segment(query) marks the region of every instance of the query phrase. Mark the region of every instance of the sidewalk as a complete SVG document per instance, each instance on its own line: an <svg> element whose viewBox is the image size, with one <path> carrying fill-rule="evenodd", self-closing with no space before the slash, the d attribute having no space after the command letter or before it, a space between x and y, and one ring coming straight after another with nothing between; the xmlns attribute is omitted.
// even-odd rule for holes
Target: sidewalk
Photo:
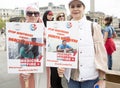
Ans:
<svg viewBox="0 0 120 88"><path fill-rule="evenodd" d="M116 71L120 71L120 61L119 63L120 59L120 37L119 37L115 39L116 49L116 50L113 54L113 68L112 69Z"/></svg>
<svg viewBox="0 0 120 88"><path fill-rule="evenodd" d="M19 78L18 74L8 74L7 69L7 58L5 48L5 44L6 40L5 42L5 36L4 35L0 35L0 88L20 88Z"/></svg>
<svg viewBox="0 0 120 88"><path fill-rule="evenodd" d="M19 78L18 74L8 74L7 69L7 61L6 52L2 50L0 52L0 88L20 88L19 79L17 78Z"/></svg>
<svg viewBox="0 0 120 88"><path fill-rule="evenodd" d="M5 44L6 40L5 42L5 37L2 33L2 35L0 35L0 51L3 50L5 50Z"/></svg>

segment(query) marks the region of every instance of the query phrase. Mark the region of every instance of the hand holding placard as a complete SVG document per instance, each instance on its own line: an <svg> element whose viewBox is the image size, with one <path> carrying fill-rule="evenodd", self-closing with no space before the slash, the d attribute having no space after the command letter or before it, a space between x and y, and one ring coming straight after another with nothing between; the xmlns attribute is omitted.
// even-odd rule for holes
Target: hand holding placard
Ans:
<svg viewBox="0 0 120 88"><path fill-rule="evenodd" d="M65 71L65 68L59 68L57 69L59 77L61 77L62 78Z"/></svg>

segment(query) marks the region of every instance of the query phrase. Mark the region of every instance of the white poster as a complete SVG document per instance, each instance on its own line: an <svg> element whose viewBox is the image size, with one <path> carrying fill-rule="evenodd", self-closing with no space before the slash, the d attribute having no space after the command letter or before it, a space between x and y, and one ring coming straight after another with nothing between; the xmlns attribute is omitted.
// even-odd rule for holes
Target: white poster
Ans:
<svg viewBox="0 0 120 88"><path fill-rule="evenodd" d="M46 66L51 67L56 67L73 68L77 68L78 56L78 32L77 28L78 30L77 22L63 21L64 22L56 21L52 21L47 23L46 38Z"/></svg>
<svg viewBox="0 0 120 88"><path fill-rule="evenodd" d="M6 22L7 40L7 55L8 69L8 73L39 73L43 72L43 31L44 27L42 23L24 23L12 22L8 22L7 24Z"/></svg>

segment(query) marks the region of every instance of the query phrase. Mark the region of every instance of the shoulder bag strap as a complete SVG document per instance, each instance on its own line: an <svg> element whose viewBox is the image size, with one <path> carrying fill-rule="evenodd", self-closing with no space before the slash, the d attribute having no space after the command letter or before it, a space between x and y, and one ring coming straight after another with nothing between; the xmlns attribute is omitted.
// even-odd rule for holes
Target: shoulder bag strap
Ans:
<svg viewBox="0 0 120 88"><path fill-rule="evenodd" d="M91 22L91 27L92 37L94 33L94 31L93 22Z"/></svg>

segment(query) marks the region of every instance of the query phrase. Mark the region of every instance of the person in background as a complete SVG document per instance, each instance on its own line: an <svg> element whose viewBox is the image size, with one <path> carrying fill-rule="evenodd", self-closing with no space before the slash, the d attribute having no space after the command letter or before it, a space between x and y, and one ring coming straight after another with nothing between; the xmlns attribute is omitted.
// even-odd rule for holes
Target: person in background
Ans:
<svg viewBox="0 0 120 88"><path fill-rule="evenodd" d="M47 21L53 21L54 20L53 16L53 12L50 10L49 10L45 11L45 13L43 15L43 21L46 28L47 26ZM56 80L54 82L54 80L56 76L57 75L53 73L56 73L54 71L54 67L50 67L50 82L51 88L58 88L56 86L56 82L55 84ZM44 38L45 43L46 43L46 39ZM44 34L45 36L45 33Z"/></svg>
<svg viewBox="0 0 120 88"><path fill-rule="evenodd" d="M19 75L21 86L21 88L26 88L25 86L25 84L26 86L25 81L28 80L28 88L50 88L50 82L49 75L50 71L49 73L49 68L46 68L46 66L42 66L44 67L44 72L42 73L32 73L26 74L22 73ZM44 24L40 17L39 8L34 5L30 5L32 6L28 6L26 9L26 22L29 23L43 23L43 27L44 25ZM45 55L45 52L44 53Z"/></svg>
<svg viewBox="0 0 120 88"><path fill-rule="evenodd" d="M56 79L53 80L58 81L56 83L58 84L59 88L67 88L67 82L65 77L62 78L58 76L57 69L58 68L54 68L54 69L56 72ZM56 17L56 21L65 21L66 20L65 13L63 12L59 12L61 13L58 13ZM58 47L59 49L59 45L57 45L56 50L58 52L59 52Z"/></svg>
<svg viewBox="0 0 120 88"><path fill-rule="evenodd" d="M61 12L62 13L58 13L56 17L56 21L65 21L66 17L65 19L65 13Z"/></svg>
<svg viewBox="0 0 120 88"><path fill-rule="evenodd" d="M115 44L113 38L117 38L115 37L117 36L115 31L113 27L111 25L112 21L112 17L106 17L104 20L104 24L105 26L103 30L103 35L105 46L107 51L108 57L108 69L111 70L112 70L112 54L116 49Z"/></svg>
<svg viewBox="0 0 120 88"><path fill-rule="evenodd" d="M5 28L3 26L1 30L1 35L4 34L5 36Z"/></svg>
<svg viewBox="0 0 120 88"><path fill-rule="evenodd" d="M78 41L79 49L78 64L78 68L76 69L62 68L58 68L58 73L61 78L63 74L64 74L68 81L68 88L95 88L98 84L99 88L106 88L105 85L105 72L107 69L107 54L104 45L103 37L100 29L101 27L97 23L93 23L93 29L92 29L91 25L91 21L89 21L86 19L85 12L85 4L80 0L72 0L69 2L69 6L70 14L72 17L71 21L77 21L79 25L78 26L79 28L74 30L81 30L79 31L80 37L78 34L78 36L80 40ZM82 30L84 30L84 35L87 35L85 36L81 36ZM89 51L85 53L86 49L90 50ZM89 42L89 44L85 43L88 42ZM84 53L80 52L83 51ZM93 32L91 31L93 30ZM82 40L81 39L82 37ZM82 42L82 45L81 43Z"/></svg>
<svg viewBox="0 0 120 88"><path fill-rule="evenodd" d="M50 10L49 10L45 11L45 13L43 15L43 21L46 28L47 26L47 21L53 21L54 20L53 16L53 12Z"/></svg>
<svg viewBox="0 0 120 88"><path fill-rule="evenodd" d="M43 15L43 19L42 17L44 25L46 28L47 26L47 21L53 21L54 20L53 16L53 12L50 10L49 10L45 11L45 13ZM44 41L46 45L46 39L44 37ZM45 36L45 31L44 34Z"/></svg>
<svg viewBox="0 0 120 88"><path fill-rule="evenodd" d="M92 21L90 16L86 16L86 19L90 21Z"/></svg>
<svg viewBox="0 0 120 88"><path fill-rule="evenodd" d="M51 88L62 88L61 81L61 80L57 73L57 68L55 67L50 67L51 75L50 76L51 84ZM43 16L43 21L46 28L47 26L47 21L53 21L53 12L49 10L45 12Z"/></svg>

